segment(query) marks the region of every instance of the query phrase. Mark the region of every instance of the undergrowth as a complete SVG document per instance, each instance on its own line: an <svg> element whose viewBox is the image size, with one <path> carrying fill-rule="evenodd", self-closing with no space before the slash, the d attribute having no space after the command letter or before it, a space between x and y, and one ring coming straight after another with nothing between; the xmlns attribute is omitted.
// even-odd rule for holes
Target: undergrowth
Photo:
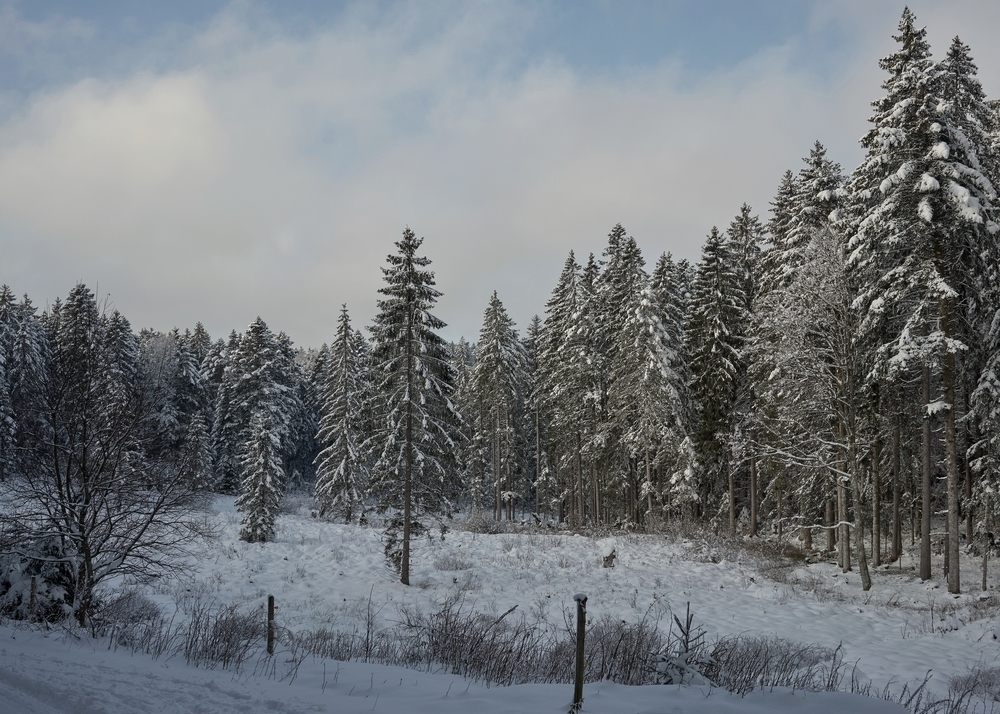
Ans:
<svg viewBox="0 0 1000 714"><path fill-rule="evenodd" d="M139 590L129 587L102 602L91 624L91 635L105 638L110 649L121 647L164 659L177 657L196 667L242 671L292 681L306 658L377 663L458 675L489 686L534 683L570 684L574 678L575 624L569 614L560 628L512 608L498 616L484 614L471 607L462 593L452 594L429 613L401 606L398 620L388 625L379 625L381 608L369 602L356 627L349 631L326 628L293 630L277 627L277 650L272 657L266 653L266 625L261 611L216 603L197 593L181 603L171 618ZM844 691L894 702L915 714L990 714L1000 697L1000 668L978 668L952 680L946 695L936 697L929 687L930 674L920 683L875 688L869 683L862 683L855 670L845 684L845 669L841 650L772 636L738 635L708 640L689 612L685 618L674 616L665 636L657 613L652 609L631 622L604 615L588 625L585 654L585 682L610 681L623 684L690 683L718 687L741 696L756 690L778 687L809 691Z"/></svg>

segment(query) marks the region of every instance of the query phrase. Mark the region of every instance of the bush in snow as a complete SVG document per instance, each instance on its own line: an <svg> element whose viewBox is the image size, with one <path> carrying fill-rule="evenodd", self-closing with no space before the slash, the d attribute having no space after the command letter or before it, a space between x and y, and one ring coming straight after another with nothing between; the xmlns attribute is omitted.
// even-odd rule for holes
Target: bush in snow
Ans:
<svg viewBox="0 0 1000 714"><path fill-rule="evenodd" d="M715 683L731 692L743 695L756 689L776 686L809 691L838 691L843 675L841 650L813 644L805 644L773 636L737 636L720 639L713 647L711 655L715 664L714 677Z"/></svg>
<svg viewBox="0 0 1000 714"><path fill-rule="evenodd" d="M0 558L0 613L14 619L53 622L63 620L72 613L74 576L57 540L52 538L19 547L20 553L6 554ZM31 586L33 577L35 581L35 595L32 603Z"/></svg>
<svg viewBox="0 0 1000 714"><path fill-rule="evenodd" d="M675 614L673 618L677 628L677 633L672 631L666 647L662 650L652 654L652 667L658 684L695 685L712 685L718 672L718 663L709 652L705 639L706 632L699 626L695 627L688 602L684 621Z"/></svg>

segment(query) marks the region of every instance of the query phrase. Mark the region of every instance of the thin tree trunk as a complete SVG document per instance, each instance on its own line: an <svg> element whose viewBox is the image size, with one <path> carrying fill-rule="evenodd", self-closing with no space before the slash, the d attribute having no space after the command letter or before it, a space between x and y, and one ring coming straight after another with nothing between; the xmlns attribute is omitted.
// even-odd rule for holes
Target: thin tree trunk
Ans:
<svg viewBox="0 0 1000 714"><path fill-rule="evenodd" d="M900 426L899 421L901 417L897 414L893 419L892 442L893 458L892 477L892 544L890 560L895 563L902 555L901 493L900 452Z"/></svg>
<svg viewBox="0 0 1000 714"><path fill-rule="evenodd" d="M828 498L825 505L826 547L827 552L833 552L836 546L835 509L833 499Z"/></svg>
<svg viewBox="0 0 1000 714"><path fill-rule="evenodd" d="M969 391L964 380L957 380L961 387L963 408L962 417L962 438L959 451L964 484L964 510L966 522L966 529L965 534L967 543L972 544L975 530L973 514L972 495L972 470L969 461L969 448L973 442L971 437L972 421L966 418L970 414Z"/></svg>
<svg viewBox="0 0 1000 714"><path fill-rule="evenodd" d="M989 540L988 529L984 529L983 540L982 584L982 590L985 592L988 588L988 581L987 577L988 565L988 556L991 543ZM989 497L986 495L986 501L984 504L984 514L989 514Z"/></svg>
<svg viewBox="0 0 1000 714"><path fill-rule="evenodd" d="M850 479L854 512L855 547L863 590L867 591L871 589L872 583L868 565L864 543L864 525L865 521L861 496L861 477L857 455L857 447L855 439L854 421L852 412L849 425L848 470L851 475ZM877 542L873 547L877 551L878 547Z"/></svg>
<svg viewBox="0 0 1000 714"><path fill-rule="evenodd" d="M858 565L864 591L871 590L872 584L864 543L863 511L859 486L858 485L858 477L853 477L853 494L855 517L855 529L856 533L855 544L855 549L857 553ZM872 546L877 550L878 546Z"/></svg>
<svg viewBox="0 0 1000 714"><path fill-rule="evenodd" d="M758 487L757 480L758 478L756 456L751 453L750 462L750 537L756 537L758 533Z"/></svg>
<svg viewBox="0 0 1000 714"><path fill-rule="evenodd" d="M407 401L405 457L403 536L400 575L401 584L409 585L409 572L412 496L413 438L413 411L412 407L413 389L413 362L412 345L413 337L412 316L407 317L407 340L406 344L407 362Z"/></svg>
<svg viewBox="0 0 1000 714"><path fill-rule="evenodd" d="M776 494L777 518L777 533L779 543L782 539L783 535L782 506L782 491L778 490Z"/></svg>
<svg viewBox="0 0 1000 714"><path fill-rule="evenodd" d="M591 515L592 521L595 525L601 523L600 508L600 497L599 480L596 465L592 463L591 466Z"/></svg>
<svg viewBox="0 0 1000 714"><path fill-rule="evenodd" d="M650 449L647 441L645 452L645 474L647 493L647 516L646 520L647 529L652 524L654 507L651 460L650 457Z"/></svg>
<svg viewBox="0 0 1000 714"><path fill-rule="evenodd" d="M850 534L850 529L848 524L847 495L847 488L843 481L843 477L838 477L838 504L839 515L838 519L840 531L839 537L840 555L840 564L843 572L849 572L852 568L851 557Z"/></svg>
<svg viewBox="0 0 1000 714"><path fill-rule="evenodd" d="M498 521L502 520L503 514L502 487L502 480L500 466L500 447L499 408L494 409L492 448L492 469L494 480L494 498L495 502L494 513L494 518Z"/></svg>
<svg viewBox="0 0 1000 714"><path fill-rule="evenodd" d="M946 545L949 563L948 588L950 594L959 594L961 590L960 577L959 544L959 483L956 432L956 413L957 409L955 384L956 372L956 362L954 353L948 351L942 361L942 379L944 391L944 399L948 406L945 416L945 444L948 514L947 512L948 534ZM946 338L950 337L949 310L950 306L947 299L940 300L941 328Z"/></svg>
<svg viewBox="0 0 1000 714"><path fill-rule="evenodd" d="M535 502L536 509L540 510L544 515L545 511L543 506L544 502L538 486L542 479L540 440L540 410L536 404L534 411L535 421L535 445L536 453L535 457L536 467L535 481L536 489L535 496L536 504Z"/></svg>
<svg viewBox="0 0 1000 714"><path fill-rule="evenodd" d="M728 480L729 502L729 532L730 536L735 536L736 532L736 517L735 494L735 477L731 459L727 459L728 465Z"/></svg>
<svg viewBox="0 0 1000 714"><path fill-rule="evenodd" d="M585 494L582 452L581 435L577 432L577 483L575 504L575 508L577 512L577 527L583 527L585 520Z"/></svg>
<svg viewBox="0 0 1000 714"><path fill-rule="evenodd" d="M873 441L872 462L872 544L872 566L878 568L881 564L881 536L882 532L881 515L881 498L882 494L881 469L881 443L877 428Z"/></svg>
<svg viewBox="0 0 1000 714"><path fill-rule="evenodd" d="M922 457L921 534L919 576L922 581L930 580L931 576L931 422L927 408L930 403L930 365L924 365L922 369L922 400L924 413L923 417L921 443Z"/></svg>

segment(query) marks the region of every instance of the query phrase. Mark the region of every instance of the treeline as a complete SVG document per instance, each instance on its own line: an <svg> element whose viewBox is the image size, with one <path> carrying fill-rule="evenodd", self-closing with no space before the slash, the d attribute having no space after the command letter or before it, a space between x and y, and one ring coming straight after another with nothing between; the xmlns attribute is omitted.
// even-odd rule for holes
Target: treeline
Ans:
<svg viewBox="0 0 1000 714"><path fill-rule="evenodd" d="M128 563L164 566L153 539L126 547L136 524L120 515L139 512L154 532L207 491L237 494L244 540L272 538L279 501L288 486L313 489L319 516L361 520L371 508L387 513L386 554L408 583L410 538L462 504L494 518L652 529L670 519L691 518L746 536L798 528L810 547L815 532L849 570L855 560L869 588L868 564L899 558L906 533L921 540L920 576L930 578L932 513L944 512L948 589L958 593L960 539L986 541L997 516L997 460L1000 453L1000 296L996 182L1000 177L1000 112L984 95L968 49L957 37L940 63L932 60L924 32L907 9L900 20L897 52L882 60L885 95L875 101L863 164L847 176L817 141L798 173L785 173L764 223L744 204L725 231L711 228L696 266L662 254L649 270L635 240L615 225L601 256L568 257L544 310L521 335L494 293L476 343L444 344L433 310L438 293L419 239L408 228L387 261L377 315L366 334L353 327L345 305L330 345L303 351L258 319L244 332L214 342L200 325L182 333L134 332L122 315L103 311L83 285L39 316L30 301L0 291L0 475L10 517L1 536L10 574L57 570L52 598L83 617L93 586ZM6 576L0 587L8 601L22 602L24 577ZM166 544L181 549L186 541L176 527ZM125 545L104 546L112 531Z"/></svg>

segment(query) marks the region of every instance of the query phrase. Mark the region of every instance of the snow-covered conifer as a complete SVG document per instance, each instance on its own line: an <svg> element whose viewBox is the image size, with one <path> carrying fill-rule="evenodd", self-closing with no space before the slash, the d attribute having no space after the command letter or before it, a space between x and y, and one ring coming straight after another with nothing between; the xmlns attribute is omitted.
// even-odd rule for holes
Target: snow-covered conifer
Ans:
<svg viewBox="0 0 1000 714"><path fill-rule="evenodd" d="M408 227L396 245L399 253L387 256L388 267L382 268L385 284L379 291L384 297L377 302L379 310L371 329L373 337L373 369L381 412L375 439L377 458L373 471L373 491L378 496L380 509L393 509L398 513L389 524L387 556L399 567L401 583L409 584L410 535L414 525L421 526L418 519L425 515L437 516L449 512L459 491L456 440L461 419L451 400L454 380L444 343L438 332L445 324L430 312L440 294L434 287L434 273L427 268L431 260L416 254L422 243Z"/></svg>
<svg viewBox="0 0 1000 714"><path fill-rule="evenodd" d="M726 445L736 396L737 381L739 377L745 315L745 296L743 290L743 277L739 268L732 247L723 234L713 227L704 245L691 290L691 298L688 308L686 339L691 375L691 390L698 412L694 441L704 471L703 494L718 493L728 466Z"/></svg>
<svg viewBox="0 0 1000 714"><path fill-rule="evenodd" d="M363 511L365 496L368 490L370 459L363 446L368 435L363 431L365 413L368 408L370 386L369 377L363 355L359 354L346 305L342 305L335 339L329 352L329 363L322 393L319 428L317 439L322 449L317 457L316 484L314 494L322 516L335 511L349 522L355 514Z"/></svg>
<svg viewBox="0 0 1000 714"><path fill-rule="evenodd" d="M236 508L243 516L241 524L240 539L251 543L268 541L272 539L282 497L284 493L286 476L282 459L282 428L271 421L276 417L275 412L258 412L253 415L247 433L249 438L242 448L241 470L243 477L240 494L236 500Z"/></svg>
<svg viewBox="0 0 1000 714"><path fill-rule="evenodd" d="M949 86L931 60L925 30L916 28L914 15L905 9L899 27L899 50L880 62L890 76L883 85L886 95L874 103L873 127L861 141L868 154L851 181L856 229L851 244L851 264L861 291L856 303L862 312L861 333L872 346L867 371L871 380L892 381L919 367L925 384L931 381L930 372L940 369L941 396L926 405L932 414L943 416L948 503L949 591L959 593L958 542L958 478L956 382L960 380L958 356L968 351L968 314L962 311L972 297L977 270L967 262L982 251L985 236L994 236L998 229L991 212L996 194L978 159L977 149L966 134L968 116L955 109L958 96L948 96ZM923 480L925 533L921 551L921 578L930 578L929 523L930 465L925 463ZM930 429L925 427L923 439L930 441Z"/></svg>
<svg viewBox="0 0 1000 714"><path fill-rule="evenodd" d="M513 518L513 499L525 495L515 480L522 466L517 460L518 429L523 408L527 361L523 346L511 320L495 291L484 314L484 320L475 351L474 379L483 414L480 428L485 431L489 455L488 464L493 483L494 515L498 521L505 515L509 521Z"/></svg>

